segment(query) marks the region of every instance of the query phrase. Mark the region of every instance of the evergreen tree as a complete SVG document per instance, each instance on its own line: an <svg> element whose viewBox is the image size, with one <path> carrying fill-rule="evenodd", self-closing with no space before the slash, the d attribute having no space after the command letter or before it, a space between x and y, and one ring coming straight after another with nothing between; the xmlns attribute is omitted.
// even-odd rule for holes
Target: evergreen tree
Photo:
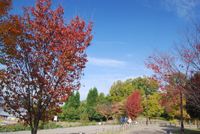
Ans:
<svg viewBox="0 0 200 134"><path fill-rule="evenodd" d="M75 108L76 106L76 102L74 92L72 92L72 94L69 98L67 106L67 108Z"/></svg>
<svg viewBox="0 0 200 134"><path fill-rule="evenodd" d="M78 91L77 90L75 97L75 108L77 109L80 105L80 95Z"/></svg>
<svg viewBox="0 0 200 134"><path fill-rule="evenodd" d="M76 99L76 95L75 97L74 92L72 92L72 94L65 103L65 104L62 109L62 113L61 115L65 116L60 118L63 118L67 121L75 121L75 119L79 119L80 118L79 113L77 109L78 108L77 106Z"/></svg>
<svg viewBox="0 0 200 134"><path fill-rule="evenodd" d="M98 100L98 92L96 87L92 88L94 89L90 89L87 97L87 101L86 106L87 112L89 116L90 119L94 118L94 116L96 112L94 108L97 104Z"/></svg>

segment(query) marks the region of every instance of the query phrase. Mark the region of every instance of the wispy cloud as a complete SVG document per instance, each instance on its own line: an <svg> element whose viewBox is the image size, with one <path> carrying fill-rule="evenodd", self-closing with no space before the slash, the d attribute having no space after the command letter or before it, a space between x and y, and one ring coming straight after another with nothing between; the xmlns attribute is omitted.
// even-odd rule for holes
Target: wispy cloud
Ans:
<svg viewBox="0 0 200 134"><path fill-rule="evenodd" d="M122 61L115 60L111 59L105 59L101 58L103 59L100 58L88 57L88 61L90 61L87 63L100 66L118 67L124 67L128 64L126 62Z"/></svg>
<svg viewBox="0 0 200 134"><path fill-rule="evenodd" d="M127 43L123 42L119 42L115 41L105 42L97 42L99 41L95 42L96 44L107 45L116 45L114 44L124 45Z"/></svg>
<svg viewBox="0 0 200 134"><path fill-rule="evenodd" d="M126 54L127 57L132 57L132 55L130 54Z"/></svg>
<svg viewBox="0 0 200 134"><path fill-rule="evenodd" d="M187 15L187 14L192 15L194 15L194 8L198 6L200 3L200 1L198 0L162 0L162 4L168 12L169 11L175 11L179 17L183 17Z"/></svg>
<svg viewBox="0 0 200 134"><path fill-rule="evenodd" d="M121 80L123 82L128 79L131 78L133 79L139 77L139 75L137 76L132 75L128 76L126 76L123 74L95 74L97 75L93 75L89 76L89 79L82 80L82 84L86 86L83 87L83 85L80 90L80 94L81 100L87 99L86 98L89 91L89 89L94 88L92 87L97 87L99 93L102 92L106 95L107 94L109 94L109 91L114 82L118 82L116 81Z"/></svg>

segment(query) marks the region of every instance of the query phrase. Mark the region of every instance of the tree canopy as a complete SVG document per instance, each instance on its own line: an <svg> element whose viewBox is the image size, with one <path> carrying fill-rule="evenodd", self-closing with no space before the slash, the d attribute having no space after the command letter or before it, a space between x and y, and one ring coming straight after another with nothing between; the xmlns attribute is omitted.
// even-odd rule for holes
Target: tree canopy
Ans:
<svg viewBox="0 0 200 134"><path fill-rule="evenodd" d="M162 96L160 95L158 94L160 93L153 93L153 95L148 95L148 114L149 118L159 116L164 113L164 106L163 106L159 103ZM143 106L143 115L146 115L146 109L147 107L146 102L146 98L144 98L142 102Z"/></svg>
<svg viewBox="0 0 200 134"><path fill-rule="evenodd" d="M136 91L128 98L127 99L125 103L125 110L127 114L130 118L134 120L140 113L142 113L143 110L141 101L142 99L140 93L140 91Z"/></svg>
<svg viewBox="0 0 200 134"><path fill-rule="evenodd" d="M56 114L61 111L59 105L66 101L71 94L71 92L80 89L80 79L82 75L82 71L85 67L85 63L87 62L87 56L85 51L90 44L92 37L91 33L93 22L89 22L88 26L83 20L76 15L75 18L71 19L69 24L66 23L63 16L64 10L61 5L53 11L51 8L51 4L52 0L36 0L36 7L23 7L23 17L12 17L8 18L9 22L16 25L10 27L6 27L3 29L4 33L1 32L1 45L0 50L2 54L1 61L7 68L0 70L1 91L0 94L5 101L3 105L4 110L23 120L30 125L32 134L38 133L37 132L38 125L40 120L44 121L50 119L52 114Z"/></svg>

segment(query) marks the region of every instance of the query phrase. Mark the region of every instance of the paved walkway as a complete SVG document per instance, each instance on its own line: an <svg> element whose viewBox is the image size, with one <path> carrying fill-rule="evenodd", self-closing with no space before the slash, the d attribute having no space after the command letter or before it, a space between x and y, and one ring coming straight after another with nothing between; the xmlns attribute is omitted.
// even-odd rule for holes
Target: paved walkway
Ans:
<svg viewBox="0 0 200 134"><path fill-rule="evenodd" d="M64 128L54 129L42 130L38 130L37 134L80 134L78 133L82 132L82 134L96 134L96 133L98 129L98 133L103 132L107 133L107 130L112 130L112 129L116 130L116 127L119 127L119 125L106 125L104 126L92 126L78 127ZM124 132L124 134L165 134L166 132L166 130L170 130L177 129L174 127L165 127L151 126L147 127L143 126L145 127L137 127L133 128L130 130ZM14 132L0 133L1 134L31 134L31 132L29 131L21 131L19 132Z"/></svg>
<svg viewBox="0 0 200 134"><path fill-rule="evenodd" d="M132 128L132 129L125 132L124 134L166 134L166 131L170 130L174 130L179 128L177 127L163 127L155 126L152 126L148 127L144 127Z"/></svg>

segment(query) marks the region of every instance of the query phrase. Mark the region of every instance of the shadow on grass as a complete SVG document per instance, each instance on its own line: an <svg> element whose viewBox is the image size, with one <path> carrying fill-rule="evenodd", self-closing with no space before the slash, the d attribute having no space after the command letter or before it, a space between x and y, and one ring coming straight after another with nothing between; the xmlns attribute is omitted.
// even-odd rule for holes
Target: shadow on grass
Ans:
<svg viewBox="0 0 200 134"><path fill-rule="evenodd" d="M184 134L200 134L200 129L184 129ZM181 134L181 129L176 130L172 131L173 134Z"/></svg>
<svg viewBox="0 0 200 134"><path fill-rule="evenodd" d="M162 128L162 131L163 129L166 133L169 132L167 133L172 132L175 130L180 129L180 127L170 126L158 126ZM174 133L173 132L173 134L174 134Z"/></svg>

